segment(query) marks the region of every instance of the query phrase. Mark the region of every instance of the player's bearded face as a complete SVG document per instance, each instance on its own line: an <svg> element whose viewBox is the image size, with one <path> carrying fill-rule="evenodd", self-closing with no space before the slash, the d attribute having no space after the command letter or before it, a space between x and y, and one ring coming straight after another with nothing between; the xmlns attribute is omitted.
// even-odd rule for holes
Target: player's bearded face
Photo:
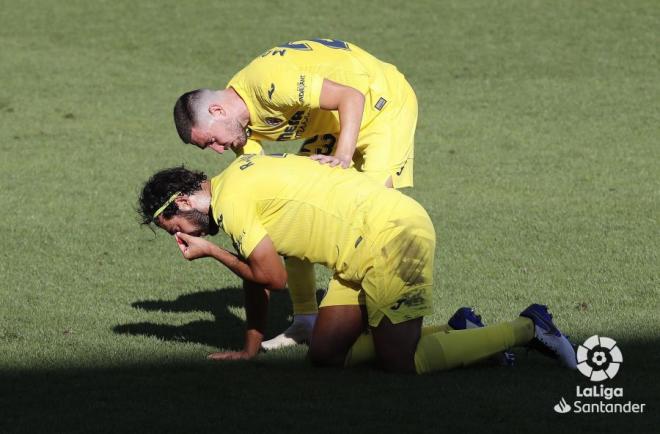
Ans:
<svg viewBox="0 0 660 434"><path fill-rule="evenodd" d="M211 127L212 130L211 135L216 138L216 143L222 146L224 150L229 149L239 149L246 145L247 135L245 130L237 119L231 118L227 118L225 119L219 119L214 122ZM210 147L215 150L213 146Z"/></svg>
<svg viewBox="0 0 660 434"><path fill-rule="evenodd" d="M202 212L196 209L194 209L187 211L180 211L179 214L189 222L193 227L193 231L185 231L191 235L199 236L208 235L214 235L218 233L219 229L218 225L213 220L208 213Z"/></svg>
<svg viewBox="0 0 660 434"><path fill-rule="evenodd" d="M238 120L234 119L229 121L233 123L232 130L233 128L232 135L236 137L234 141L231 145L232 148L241 148L245 146L247 140L247 136L245 128L243 128Z"/></svg>

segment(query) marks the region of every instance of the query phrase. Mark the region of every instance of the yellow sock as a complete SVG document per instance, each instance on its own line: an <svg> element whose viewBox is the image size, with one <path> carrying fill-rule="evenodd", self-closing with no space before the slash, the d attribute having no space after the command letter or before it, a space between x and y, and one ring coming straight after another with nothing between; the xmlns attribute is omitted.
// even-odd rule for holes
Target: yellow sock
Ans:
<svg viewBox="0 0 660 434"><path fill-rule="evenodd" d="M318 307L315 288L316 285L313 265L308 261L303 261L297 258L289 257L285 261L286 268L288 275L288 287L293 306L293 314L314 314L318 312Z"/></svg>
<svg viewBox="0 0 660 434"><path fill-rule="evenodd" d="M534 326L532 320L521 317L513 321L485 327L463 330L453 330L436 333L424 336L420 339L415 356L416 371L420 374L449 369L474 363L512 347L525 344L534 337Z"/></svg>
<svg viewBox="0 0 660 434"><path fill-rule="evenodd" d="M360 336L353 345L346 357L344 366L354 366L360 364L374 361L376 358L375 348L371 334L365 333ZM422 328L422 336L433 334L439 332L451 330L453 329L448 325L444 324L442 325L431 325Z"/></svg>
<svg viewBox="0 0 660 434"><path fill-rule="evenodd" d="M421 336L424 336L432 334L439 332L443 332L451 330L454 330L447 324L444 324L440 325L431 325L423 327L421 332Z"/></svg>

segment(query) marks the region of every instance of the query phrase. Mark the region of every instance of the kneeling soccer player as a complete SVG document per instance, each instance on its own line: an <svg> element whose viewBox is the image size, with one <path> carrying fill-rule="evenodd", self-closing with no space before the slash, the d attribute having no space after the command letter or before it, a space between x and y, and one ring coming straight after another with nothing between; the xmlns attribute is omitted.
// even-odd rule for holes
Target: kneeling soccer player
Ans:
<svg viewBox="0 0 660 434"><path fill-rule="evenodd" d="M432 275L435 245L434 227L425 210L414 200L395 190L388 189L360 173L319 165L307 158L285 155L244 155L211 181L202 173L179 168L167 169L156 174L145 184L140 199L140 211L145 224L153 223L174 235L185 258L214 257L245 281L247 329L243 351L214 353L209 358L223 359L253 358L258 352L265 328L269 291L286 288L287 274L280 256L293 257L327 266L335 272L321 306L310 344L310 360L319 365L351 365L375 357L389 371L423 373L465 365L499 354L510 347L523 345L536 346L559 359L564 366L576 368L575 352L567 338L561 334L544 306L532 305L511 322L462 330L444 327L422 331L423 316L432 313ZM202 238L217 233L220 227L230 236L239 254L233 254ZM371 334L365 335L365 319Z"/></svg>

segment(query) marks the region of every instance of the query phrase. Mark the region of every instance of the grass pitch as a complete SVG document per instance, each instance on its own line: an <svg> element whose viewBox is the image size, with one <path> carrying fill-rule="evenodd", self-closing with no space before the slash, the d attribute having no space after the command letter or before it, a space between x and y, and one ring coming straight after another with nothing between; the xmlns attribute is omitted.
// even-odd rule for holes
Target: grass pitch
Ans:
<svg viewBox="0 0 660 434"><path fill-rule="evenodd" d="M659 49L660 7L656 1L613 2L453 1L381 2L378 8L355 2L185 2L51 2L36 0L5 4L0 19L0 173L4 231L0 262L0 432L254 432L261 429L271 432L444 432L451 430L582 432L654 432L658 424L660 245L660 62ZM595 333L617 339L625 360L611 386L624 387L626 399L649 404L645 415L557 415L551 408L562 396L573 400L576 386L589 384L579 373L566 372L534 354L521 353L515 369L476 367L421 377L389 375L367 368L345 371L311 369L302 348L269 353L250 363L210 364L203 359L207 352L241 345L244 313L238 279L209 260L186 263L169 237L138 227L133 209L141 183L157 169L182 163L214 174L231 160L180 144L171 121L171 108L178 94L195 87L219 87L252 58L277 43L312 37L331 37L351 41L399 67L416 89L421 108L416 140L415 189L407 191L428 209L438 232L436 313L428 322L444 322L458 305L475 305L488 323L509 319L534 300L549 304L559 325L578 342ZM291 308L286 296L274 297L271 334L284 328ZM318 288L326 286L327 273L318 271Z"/></svg>

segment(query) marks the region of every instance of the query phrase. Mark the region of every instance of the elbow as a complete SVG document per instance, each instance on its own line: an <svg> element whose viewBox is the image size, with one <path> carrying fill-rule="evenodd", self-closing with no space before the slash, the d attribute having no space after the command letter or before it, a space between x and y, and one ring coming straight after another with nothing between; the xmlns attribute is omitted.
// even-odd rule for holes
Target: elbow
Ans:
<svg viewBox="0 0 660 434"><path fill-rule="evenodd" d="M357 91L359 101L360 101L362 105L364 105L366 100L366 99L365 95L361 92Z"/></svg>
<svg viewBox="0 0 660 434"><path fill-rule="evenodd" d="M286 271L283 269L281 273L276 276L272 276L269 280L268 285L269 289L276 291L284 291L287 287L288 276Z"/></svg>
<svg viewBox="0 0 660 434"><path fill-rule="evenodd" d="M282 279L270 276L262 278L255 277L250 279L243 278L245 280L251 282L262 287L271 291L282 291L286 289L287 285L287 279Z"/></svg>
<svg viewBox="0 0 660 434"><path fill-rule="evenodd" d="M353 93L353 97L358 106L360 106L364 107L365 101L365 95L356 89L352 89Z"/></svg>
<svg viewBox="0 0 660 434"><path fill-rule="evenodd" d="M272 278L268 284L268 288L271 290L276 291L282 291L286 289L287 287L287 280L286 274L284 277Z"/></svg>
<svg viewBox="0 0 660 434"><path fill-rule="evenodd" d="M365 101L365 95L357 89L350 87L346 87L342 96L339 101L337 105L337 110L342 110L349 107L364 107Z"/></svg>

